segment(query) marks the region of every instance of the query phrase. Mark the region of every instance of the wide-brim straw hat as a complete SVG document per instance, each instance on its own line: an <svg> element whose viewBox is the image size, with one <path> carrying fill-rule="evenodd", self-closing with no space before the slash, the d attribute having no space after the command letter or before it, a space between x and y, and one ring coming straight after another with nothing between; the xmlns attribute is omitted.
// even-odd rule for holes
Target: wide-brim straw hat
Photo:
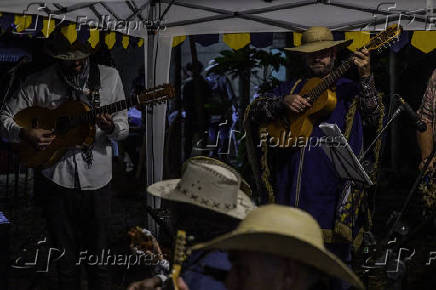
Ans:
<svg viewBox="0 0 436 290"><path fill-rule="evenodd" d="M148 192L154 196L160 197L167 200L185 203L204 208L238 219L243 219L255 206L250 199L251 192L249 186L240 176L236 170L222 162L212 158L198 156L200 157L194 157L185 162L181 179L173 179L161 181L152 185L147 188Z"/></svg>
<svg viewBox="0 0 436 290"><path fill-rule="evenodd" d="M45 53L46 53L52 57L61 60L65 60L69 61L80 60L88 57L92 54L92 50L90 45L77 41L72 44L69 41L61 32L60 30L55 30L45 42L44 49Z"/></svg>
<svg viewBox="0 0 436 290"><path fill-rule="evenodd" d="M339 278L350 283L357 288L364 289L364 286L357 276L338 258L325 248L323 239L322 232L316 220L309 214L299 209L278 205L267 205L258 208L250 212L234 231L216 238L210 242L199 244L193 247L194 250L203 249L220 249L229 251L244 251L264 253L292 259L301 263L311 266L328 275Z"/></svg>
<svg viewBox="0 0 436 290"><path fill-rule="evenodd" d="M351 44L354 40L341 40L335 41L332 32L326 27L319 26L315 26L310 28L304 32L303 32L300 46L291 48L285 48L285 50L296 52L305 53L310 53L333 47L344 48Z"/></svg>

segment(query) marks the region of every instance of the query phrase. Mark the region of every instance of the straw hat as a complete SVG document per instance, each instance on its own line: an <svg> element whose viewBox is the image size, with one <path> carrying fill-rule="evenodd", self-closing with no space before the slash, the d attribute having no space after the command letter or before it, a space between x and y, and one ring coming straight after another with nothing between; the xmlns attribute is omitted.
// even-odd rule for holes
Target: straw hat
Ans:
<svg viewBox="0 0 436 290"><path fill-rule="evenodd" d="M55 30L46 41L44 47L44 51L49 55L54 58L62 60L70 60L70 61L83 59L91 55L92 51L89 45L76 41L75 43L71 44L67 38L62 34L60 30Z"/></svg>
<svg viewBox="0 0 436 290"><path fill-rule="evenodd" d="M361 289L365 288L356 275L332 253L325 249L321 230L314 218L304 211L294 208L277 205L267 205L258 208L250 212L234 231L216 238L212 241L194 246L193 250L204 249L217 249L259 252L289 258L311 266L327 274L344 280Z"/></svg>
<svg viewBox="0 0 436 290"><path fill-rule="evenodd" d="M300 46L291 48L285 48L285 50L304 53L310 53L333 47L337 46L341 48L346 47L351 44L353 40L346 40L334 41L333 35L331 31L326 27L316 26L310 28L304 32L303 32Z"/></svg>
<svg viewBox="0 0 436 290"><path fill-rule="evenodd" d="M239 219L243 219L255 206L252 202L247 194L251 195L251 192L247 184L233 168L215 159L198 156L190 159L185 163L181 179L174 179L161 181L152 185L147 188L148 192L154 196L173 201L187 203L204 208Z"/></svg>

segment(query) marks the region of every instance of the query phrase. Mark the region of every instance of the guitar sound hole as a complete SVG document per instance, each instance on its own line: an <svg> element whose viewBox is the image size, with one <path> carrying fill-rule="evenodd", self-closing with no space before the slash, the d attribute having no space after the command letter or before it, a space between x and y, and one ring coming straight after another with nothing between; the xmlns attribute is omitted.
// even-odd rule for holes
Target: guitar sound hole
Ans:
<svg viewBox="0 0 436 290"><path fill-rule="evenodd" d="M69 118L65 116L60 116L56 121L56 132L58 135L62 135L67 133L69 130L71 126Z"/></svg>

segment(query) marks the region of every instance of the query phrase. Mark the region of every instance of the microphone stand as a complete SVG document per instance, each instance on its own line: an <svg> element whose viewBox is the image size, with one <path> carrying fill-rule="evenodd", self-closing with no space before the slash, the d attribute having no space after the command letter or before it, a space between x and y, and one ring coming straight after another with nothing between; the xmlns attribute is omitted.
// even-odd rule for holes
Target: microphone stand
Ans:
<svg viewBox="0 0 436 290"><path fill-rule="evenodd" d="M359 162L362 162L364 158L376 144L377 141L382 137L386 130L390 127L394 120L398 118L402 111L406 111L402 103L394 112L390 117L387 123L383 127L363 153L359 157ZM364 237L362 251L363 249L364 256L371 256L372 249L376 248L377 243L371 231L367 231L369 232L365 232L366 237ZM369 272L365 272L364 277L364 282L368 288L369 280Z"/></svg>
<svg viewBox="0 0 436 290"><path fill-rule="evenodd" d="M410 190L402 207L400 212L394 215L394 221L388 232L381 241L381 242L377 247L375 239L371 239L370 245L362 247L368 252L368 247L372 247L376 246L376 254L381 252L378 251L384 252L395 232L396 232L399 225L402 217L407 209L412 198L414 194L430 164L436 154L436 146L434 146L432 151L428 157L424 165L419 174L416 178L413 185ZM393 114L389 120L365 151L364 151L359 159L361 161L375 144L377 140L381 137L386 130L391 124L399 115L402 111L406 111L405 105L401 104ZM371 231L368 235L372 236ZM365 279L366 284L369 282ZM366 278L368 278L366 274Z"/></svg>
<svg viewBox="0 0 436 290"><path fill-rule="evenodd" d="M364 152L363 152L359 158L359 161L362 161L366 155L375 145L378 140L379 139L380 139L383 134L389 127L394 120L399 116L402 111L404 111L403 105L400 105L397 109L392 115L388 121L377 135L372 142Z"/></svg>

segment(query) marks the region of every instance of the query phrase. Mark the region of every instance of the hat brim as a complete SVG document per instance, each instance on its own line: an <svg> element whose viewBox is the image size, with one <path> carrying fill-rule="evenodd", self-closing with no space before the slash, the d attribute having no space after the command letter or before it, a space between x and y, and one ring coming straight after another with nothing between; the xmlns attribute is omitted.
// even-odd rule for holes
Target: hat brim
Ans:
<svg viewBox="0 0 436 290"><path fill-rule="evenodd" d="M322 41L304 44L297 47L289 48L283 48L286 50L294 52L305 53L310 53L330 48L334 47L343 48L348 46L354 41L351 39L347 40L331 41Z"/></svg>
<svg viewBox="0 0 436 290"><path fill-rule="evenodd" d="M84 59L90 56L92 54L91 53L80 51L79 50L66 53L57 54L51 51L50 49L46 48L45 51L48 55L56 59L63 60L79 60Z"/></svg>
<svg viewBox="0 0 436 290"><path fill-rule="evenodd" d="M193 247L193 250L208 249L220 249L230 251L243 251L258 252L276 255L277 256L290 258L304 264L309 265L328 275L339 278L347 282L360 289L365 289L359 278L342 262L333 254L324 248L320 248L306 241L294 237L273 232L258 231L250 229L238 230L231 232L206 243L199 244Z"/></svg>
<svg viewBox="0 0 436 290"><path fill-rule="evenodd" d="M168 180L161 181L149 186L147 190L151 195L172 201L186 203L196 206L209 209L219 213L227 215L240 220L244 219L247 214L255 207L249 198L242 190L238 190L237 204L236 208L222 209L223 208L214 207L212 204L208 206L200 202L189 197L180 191L176 189L177 184L179 183L180 179L172 179Z"/></svg>

